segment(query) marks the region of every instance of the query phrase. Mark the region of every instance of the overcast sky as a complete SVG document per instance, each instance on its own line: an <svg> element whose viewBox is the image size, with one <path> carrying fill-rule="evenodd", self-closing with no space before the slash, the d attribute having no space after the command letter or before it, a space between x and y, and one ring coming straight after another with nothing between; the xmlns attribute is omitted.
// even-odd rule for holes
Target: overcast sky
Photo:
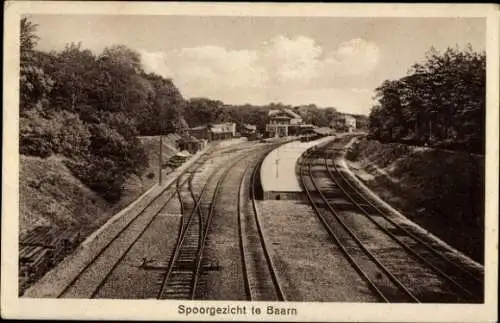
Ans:
<svg viewBox="0 0 500 323"><path fill-rule="evenodd" d="M368 114L372 104L373 91L383 80L403 77L411 65L423 59L426 52L432 46L439 50L457 46L464 48L469 42L475 50L485 50L485 20L469 18L344 18L322 17L307 18L287 17L240 17L65 15L32 15L31 20L39 25L38 34L41 38L37 47L42 50L60 50L69 42L82 42L83 47L89 48L99 54L106 45L123 44L141 53L145 69L173 79L175 84L186 98L203 96L235 104L281 102L294 105L313 103L323 107L332 106L344 112Z"/></svg>

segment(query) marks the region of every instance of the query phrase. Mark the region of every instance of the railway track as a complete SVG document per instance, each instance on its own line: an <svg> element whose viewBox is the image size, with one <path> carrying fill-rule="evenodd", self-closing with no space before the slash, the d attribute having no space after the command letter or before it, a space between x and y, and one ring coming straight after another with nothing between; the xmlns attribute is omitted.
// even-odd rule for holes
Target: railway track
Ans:
<svg viewBox="0 0 500 323"><path fill-rule="evenodd" d="M310 202L321 221L354 267L383 302L458 302L473 303L482 302L482 279L475 274L450 260L444 254L394 221L356 188L327 156L316 148L305 153L299 168L301 181ZM376 246L365 227L381 233L383 237L377 238L384 247ZM433 281L433 287L439 286L439 290L427 291L425 286ZM350 211L341 212L337 209L342 205ZM325 184L324 177L316 174L326 175L331 184ZM350 212L357 212L355 218ZM347 206L339 201L347 201ZM361 217L365 218L364 222L360 222Z"/></svg>
<svg viewBox="0 0 500 323"><path fill-rule="evenodd" d="M256 203L256 194L255 190L256 182L256 177L263 160L263 158L255 165L249 165L242 176L239 188L238 197L238 229L243 272L245 283L245 292L249 301L270 301L274 300L283 301L287 301L283 289L280 284L276 268L271 258L265 236L263 232ZM249 181L247 184L248 174L251 170ZM249 199L244 197L249 195Z"/></svg>
<svg viewBox="0 0 500 323"><path fill-rule="evenodd" d="M208 179L199 193L195 193L192 184L194 175L209 158L211 153L207 152L195 163L180 174L175 182L164 188L160 194L146 203L139 213L125 222L123 227L113 235L94 257L82 267L70 282L57 294L57 298L85 298L108 297L114 293L110 291L111 286L107 282L115 281L117 276L112 273L120 271L130 265L125 264L126 256L153 224L160 214L168 212L164 210L174 198L178 199L177 209L182 213L181 222L179 226L177 241L169 261L164 265L160 263L143 263L145 269L156 271L150 274L159 278L157 299L195 299L197 286L201 283L201 274L204 270L203 257L204 246L211 220L215 211L215 202L221 186L232 167L245 157L236 158L227 168L212 171ZM214 188L209 188L214 193L207 194L209 183L213 182L214 176L218 177Z"/></svg>
<svg viewBox="0 0 500 323"><path fill-rule="evenodd" d="M231 169L246 156L242 156L231 162L225 169L213 172L204 184L199 196L195 198L193 188L189 184L189 192L196 201L188 217L184 222L174 250L173 254L157 297L159 299L196 299L196 291L200 281L203 270L203 260L204 249L209 227L215 210L215 201L220 191L221 186ZM201 209L202 200L207 196L208 187L218 173L221 173L215 184L215 188L211 196L208 210L205 215Z"/></svg>
<svg viewBox="0 0 500 323"><path fill-rule="evenodd" d="M329 153L324 158L325 167L330 178L334 184L343 194L365 217L417 260L430 268L450 284L455 292L459 294L461 299L468 302L483 302L483 277L481 273L474 272L456 263L444 254L445 250L439 250L433 246L395 221L372 201L365 196L347 177L342 170L338 167L333 158L329 158Z"/></svg>
<svg viewBox="0 0 500 323"><path fill-rule="evenodd" d="M110 276L134 245L146 231L165 207L177 194L178 180L175 184L173 183L164 188L162 192L152 200L105 244L102 248L86 265L81 268L75 276L69 283L56 297L59 298L94 298L98 293ZM195 163L179 175L179 179L186 171L199 168L208 158L208 154L205 154Z"/></svg>
<svg viewBox="0 0 500 323"><path fill-rule="evenodd" d="M199 200L195 197L192 187L192 180L195 173L191 173L186 181L178 179L177 189L182 216L179 228L178 239L176 243L176 251L178 243L183 243L183 248L179 249L177 253L173 253L170 260L170 265L175 259L176 267L171 265L168 269L165 273L159 293L157 298L170 299L180 299L189 297L191 292L190 283L191 276L190 269L200 246L202 221L199 204L204 192L206 186L204 187ZM187 182L187 194L181 191ZM186 198L182 195L188 195ZM167 284L167 278L169 283Z"/></svg>
<svg viewBox="0 0 500 323"><path fill-rule="evenodd" d="M320 221L324 226L328 233L353 267L363 279L374 294L380 301L387 302L419 302L415 295L408 290L399 279L394 276L364 245L351 231L340 218L330 205L315 182L311 171L310 152L306 151L299 161L299 179L309 201Z"/></svg>

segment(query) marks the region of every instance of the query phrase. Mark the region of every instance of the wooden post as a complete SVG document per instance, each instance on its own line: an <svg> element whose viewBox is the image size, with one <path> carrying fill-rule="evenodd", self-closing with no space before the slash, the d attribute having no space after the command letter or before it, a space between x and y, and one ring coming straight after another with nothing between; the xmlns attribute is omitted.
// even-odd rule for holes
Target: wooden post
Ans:
<svg viewBox="0 0 500 323"><path fill-rule="evenodd" d="M162 136L160 133L160 138L159 143L160 141L159 158L159 185L163 184L162 183L162 166L163 162L162 149Z"/></svg>

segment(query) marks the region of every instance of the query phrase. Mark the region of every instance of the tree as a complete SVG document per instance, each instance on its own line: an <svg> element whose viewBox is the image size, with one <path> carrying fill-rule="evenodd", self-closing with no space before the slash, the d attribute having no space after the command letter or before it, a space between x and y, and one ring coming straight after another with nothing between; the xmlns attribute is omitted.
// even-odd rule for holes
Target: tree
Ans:
<svg viewBox="0 0 500 323"><path fill-rule="evenodd" d="M224 107L224 103L218 100L213 100L205 98L194 98L187 101L185 112L185 116L186 120L190 126L196 126L218 122L229 121L230 117L228 111Z"/></svg>
<svg viewBox="0 0 500 323"><path fill-rule="evenodd" d="M381 140L389 140L431 145L451 149L464 149L476 152L484 152L485 88L485 70L486 64L485 53L473 52L470 46L464 50L448 48L445 52L441 54L434 50L429 51L423 63L413 65L406 76L399 80L391 81L385 81L376 91L379 105L373 109L370 118L370 135Z"/></svg>
<svg viewBox="0 0 500 323"><path fill-rule="evenodd" d="M35 33L36 31L37 25L28 20L28 18L21 19L20 42L20 110L22 114L28 109L32 108L37 105L42 104L44 100L51 91L53 82L51 78L45 74L41 66L37 63L34 48L36 45L39 38Z"/></svg>
<svg viewBox="0 0 500 323"><path fill-rule="evenodd" d="M38 25L33 23L26 17L21 19L20 36L20 46L21 54L25 54L33 51L39 39L35 32L36 32Z"/></svg>
<svg viewBox="0 0 500 323"><path fill-rule="evenodd" d="M55 84L52 93L52 102L54 106L72 111L78 111L79 107L83 105L89 105L93 106L99 104L91 100L93 92L95 91L94 85L94 81L99 73L96 62L96 58L90 50L85 50L81 48L81 43L77 44L73 43L66 46L64 50L57 54L57 58L54 64L53 73L51 74Z"/></svg>

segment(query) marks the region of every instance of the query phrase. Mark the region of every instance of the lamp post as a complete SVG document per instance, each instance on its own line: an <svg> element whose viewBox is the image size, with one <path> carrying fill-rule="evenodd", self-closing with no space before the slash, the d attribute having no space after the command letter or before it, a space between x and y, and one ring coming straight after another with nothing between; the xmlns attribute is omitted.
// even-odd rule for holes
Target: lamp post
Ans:
<svg viewBox="0 0 500 323"><path fill-rule="evenodd" d="M278 165L280 161L280 153L279 149L277 150L276 151L276 178L278 178L279 172L278 174L278 169L279 169Z"/></svg>

